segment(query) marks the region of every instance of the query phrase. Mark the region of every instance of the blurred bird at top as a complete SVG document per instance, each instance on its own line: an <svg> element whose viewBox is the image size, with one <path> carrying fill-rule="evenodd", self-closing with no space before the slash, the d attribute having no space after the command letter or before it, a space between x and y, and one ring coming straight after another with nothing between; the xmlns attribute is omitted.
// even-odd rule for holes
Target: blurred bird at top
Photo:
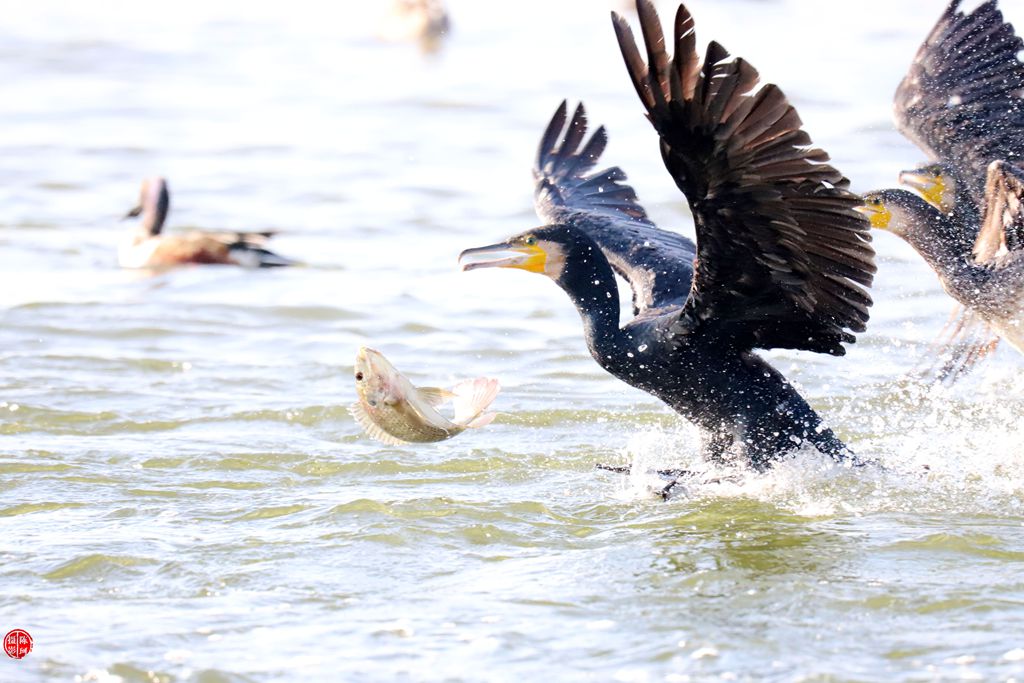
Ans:
<svg viewBox="0 0 1024 683"><path fill-rule="evenodd" d="M260 232L212 232L193 230L179 233L165 234L162 229L169 210L169 193L165 179L160 176L143 180L138 205L126 214L125 219L141 216L141 220L126 235L118 249L119 264L125 268L163 268L187 264L227 264L253 268L295 265L294 261L282 257L264 248L266 241L276 233L272 231Z"/></svg>
<svg viewBox="0 0 1024 683"><path fill-rule="evenodd" d="M1006 272L992 261L998 252L1015 251L1021 238L1015 225L1021 218L1003 210L1019 204L1020 165L1024 151L1024 65L1018 56L1024 45L993 0L986 1L969 12L960 11L960 0L952 1L921 45L895 95L894 116L898 130L927 153L932 163L899 174L900 182L917 190L921 197L901 189L869 194L868 208L874 225L902 236L929 262L947 292L962 304L953 314L945 358L940 363L939 378L955 380L992 351L1008 328L1006 314L1013 307ZM1000 310L982 312L982 299ZM989 276L998 270L1001 293ZM966 267L980 266L966 276Z"/></svg>
<svg viewBox="0 0 1024 683"><path fill-rule="evenodd" d="M442 0L391 0L384 14L380 19L377 33L381 39L392 42L418 42L423 52L433 52L439 49L442 41L450 32L451 22Z"/></svg>

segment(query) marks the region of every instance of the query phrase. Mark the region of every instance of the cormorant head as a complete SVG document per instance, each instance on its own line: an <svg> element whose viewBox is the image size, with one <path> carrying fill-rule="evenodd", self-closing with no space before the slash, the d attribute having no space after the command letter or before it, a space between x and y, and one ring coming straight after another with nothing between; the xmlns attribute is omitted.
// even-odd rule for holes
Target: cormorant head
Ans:
<svg viewBox="0 0 1024 683"><path fill-rule="evenodd" d="M856 209L868 217L872 227L888 231L905 239L920 232L930 231L930 219L936 215L942 216L936 208L930 205L917 195L906 190L898 189L886 189L863 194L864 204Z"/></svg>
<svg viewBox="0 0 1024 683"><path fill-rule="evenodd" d="M517 268L546 275L554 281L562 283L572 263L586 259L598 249L595 243L578 230L568 225L556 224L541 227L515 235L502 243L464 250L458 257L464 271L490 267Z"/></svg>
<svg viewBox="0 0 1024 683"><path fill-rule="evenodd" d="M956 201L956 181L950 168L941 163L933 163L911 170L902 171L899 175L899 182L915 189L931 204L944 213L949 213L953 211Z"/></svg>
<svg viewBox="0 0 1024 683"><path fill-rule="evenodd" d="M169 210L169 194L166 181L161 177L145 178L142 183L138 204L125 215L124 219L143 215L143 221L140 227L151 235L159 234Z"/></svg>

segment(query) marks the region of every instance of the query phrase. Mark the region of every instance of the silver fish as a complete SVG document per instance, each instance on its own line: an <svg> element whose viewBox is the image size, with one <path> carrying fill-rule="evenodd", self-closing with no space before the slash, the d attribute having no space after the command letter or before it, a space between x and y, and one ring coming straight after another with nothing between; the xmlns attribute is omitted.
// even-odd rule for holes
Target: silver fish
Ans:
<svg viewBox="0 0 1024 683"><path fill-rule="evenodd" d="M395 445L441 441L456 436L467 428L478 428L488 425L497 413L486 411L501 389L497 380L482 378L463 381L448 390L430 387L417 388L393 366L379 351L366 347L361 347L356 357L355 368L356 389L358 400L350 406L349 411L370 437L385 443ZM436 409L450 400L454 407L454 418L450 421Z"/></svg>

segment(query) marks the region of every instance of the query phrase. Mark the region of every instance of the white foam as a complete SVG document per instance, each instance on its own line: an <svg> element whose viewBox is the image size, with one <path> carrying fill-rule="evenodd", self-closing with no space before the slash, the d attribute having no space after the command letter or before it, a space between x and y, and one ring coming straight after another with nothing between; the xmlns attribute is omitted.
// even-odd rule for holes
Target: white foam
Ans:
<svg viewBox="0 0 1024 683"><path fill-rule="evenodd" d="M830 415L831 423L849 425L863 435L843 435L855 453L869 464L859 467L834 461L806 445L780 459L763 474L744 467L711 463L700 454L698 430L682 424L678 429L648 430L634 434L624 449L621 460L633 467L617 494L621 500L650 498L669 482L655 470L679 468L697 473L672 489L671 498L684 499L743 497L771 504L803 516L820 516L895 511L942 512L955 511L985 513L995 509L1020 509L1024 504L1024 427L1019 419L1022 388L1006 383L991 389L990 400L980 400L975 392L966 401L961 388L930 387L908 384L892 392L880 403L849 406L838 415Z"/></svg>

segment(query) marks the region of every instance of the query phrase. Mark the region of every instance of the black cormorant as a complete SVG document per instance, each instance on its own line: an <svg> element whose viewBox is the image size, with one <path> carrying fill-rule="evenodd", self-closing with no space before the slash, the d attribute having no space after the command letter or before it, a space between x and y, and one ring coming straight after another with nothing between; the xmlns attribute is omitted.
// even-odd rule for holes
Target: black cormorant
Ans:
<svg viewBox="0 0 1024 683"><path fill-rule="evenodd" d="M702 429L706 454L718 460L739 450L755 468L767 466L773 457L808 442L838 461L848 450L783 375L752 350L756 348L788 348L840 355L866 325L871 300L864 288L871 285L875 269L868 222L855 209L861 202L821 149L813 148L796 112L776 85L759 87L758 72L742 58L732 58L720 44L711 41L702 63L696 51L693 18L681 4L675 16L674 57L667 53L659 19L649 0L639 0L637 7L650 67L641 57L627 22L613 13L614 26L627 69L659 137L664 163L691 205L698 243L653 225L619 167L593 172L608 139L602 127L586 140L586 119L582 104L568 122L564 102L542 136L535 170L535 208L546 225L514 236L504 243L463 251L463 268L512 267L547 275L567 292L582 316L587 345L595 360L614 376L663 400ZM631 286L635 318L621 326L616 272Z"/></svg>
<svg viewBox="0 0 1024 683"><path fill-rule="evenodd" d="M1024 43L1004 19L995 0L991 0L966 13L959 9L960 0L952 0L918 50L894 97L894 117L899 130L928 154L932 163L899 174L900 182L917 189L928 202L950 218L941 236L949 250L964 259L984 259L985 255L974 250L988 200L985 191L988 166L997 159L1020 164L1024 150L1024 66L1019 57ZM940 373L946 379L955 380L996 347L999 338L973 310L959 307L953 314L947 352ZM940 221L923 221L922 226L939 225Z"/></svg>
<svg viewBox="0 0 1024 683"><path fill-rule="evenodd" d="M892 189L866 194L864 212L869 213L873 226L898 234L918 251L937 274L945 290L972 313L1020 351L1024 352L1024 224L1024 170L1007 162L995 161L989 167L986 187L987 207L983 213L984 221L977 238L974 255L966 257L955 247L956 241L951 236L963 229L951 217L937 210L922 198L906 190Z"/></svg>

